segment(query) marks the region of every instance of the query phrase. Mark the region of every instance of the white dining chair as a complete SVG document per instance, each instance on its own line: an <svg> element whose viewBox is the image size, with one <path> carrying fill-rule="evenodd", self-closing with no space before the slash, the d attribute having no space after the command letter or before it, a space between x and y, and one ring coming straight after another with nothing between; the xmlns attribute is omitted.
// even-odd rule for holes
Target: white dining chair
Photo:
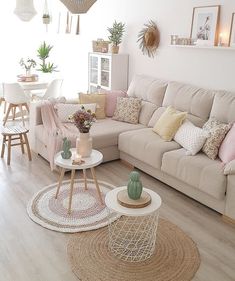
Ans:
<svg viewBox="0 0 235 281"><path fill-rule="evenodd" d="M61 95L61 91L63 80L64 79L54 79L49 85L44 93L40 92L40 93L35 91L33 92L33 96L41 100L45 100L49 98L57 98Z"/></svg>
<svg viewBox="0 0 235 281"><path fill-rule="evenodd" d="M21 115L22 122L25 127L24 113L23 108L24 106L29 113L29 108L27 103L30 101L30 96L26 95L23 89L19 84L20 83L3 83L3 90L4 98L8 105L3 125L5 126L5 125L9 118L10 112L12 112L12 118L14 121L16 114L16 109L18 108Z"/></svg>
<svg viewBox="0 0 235 281"><path fill-rule="evenodd" d="M0 83L0 106L1 106L3 102L4 106L4 115L6 112L6 103L4 98L3 89L3 83Z"/></svg>

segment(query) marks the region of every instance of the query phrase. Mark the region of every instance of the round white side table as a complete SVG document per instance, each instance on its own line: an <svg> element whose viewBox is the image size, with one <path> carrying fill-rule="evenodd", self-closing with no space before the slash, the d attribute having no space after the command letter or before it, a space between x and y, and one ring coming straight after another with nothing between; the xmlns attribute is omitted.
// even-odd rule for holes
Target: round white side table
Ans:
<svg viewBox="0 0 235 281"><path fill-rule="evenodd" d="M60 175L57 189L55 197L57 199L64 176L66 170L71 170L70 194L69 199L69 203L68 212L70 215L71 211L72 201L75 174L76 170L83 170L83 174L85 190L87 190L87 182L86 169L90 169L91 171L92 176L95 183L99 198L101 203L103 204L102 198L100 190L95 171L94 167L99 165L102 161L103 157L102 153L96 150L92 150L91 156L82 159L86 162L79 165L76 165L72 164L73 160L72 157L69 159L63 159L60 152L57 153L54 158L54 163L61 168L61 172ZM71 151L73 156L76 152L76 148L72 148Z"/></svg>
<svg viewBox="0 0 235 281"><path fill-rule="evenodd" d="M158 224L159 209L162 201L159 195L155 192L144 187L143 190L149 193L151 197L151 203L146 207L137 209L135 208L127 208L120 205L117 200L117 196L118 192L127 188L126 186L122 186L107 193L105 200L106 205L109 211L118 213L121 217L117 220L113 222L109 221L109 248L112 253L119 258L125 261L136 262L143 261L151 257L155 250L157 228Z"/></svg>

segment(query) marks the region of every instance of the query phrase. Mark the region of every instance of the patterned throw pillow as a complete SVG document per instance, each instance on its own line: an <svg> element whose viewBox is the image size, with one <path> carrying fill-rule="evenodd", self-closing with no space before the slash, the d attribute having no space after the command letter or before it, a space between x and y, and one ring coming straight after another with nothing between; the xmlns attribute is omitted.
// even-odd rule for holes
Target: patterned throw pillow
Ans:
<svg viewBox="0 0 235 281"><path fill-rule="evenodd" d="M202 148L206 140L209 135L206 131L200 128L195 126L194 124L187 120L185 120L185 121L182 125L178 130L174 138L174 140L178 143L184 148L185 148L187 152L185 153L188 155L196 155Z"/></svg>
<svg viewBox="0 0 235 281"><path fill-rule="evenodd" d="M69 122L68 117L73 114L77 111L83 106L85 107L85 110L91 110L91 112L95 112L96 110L96 104L83 104L85 105L79 104L69 104L59 103L55 105L55 109L57 113L58 117L59 118L61 122Z"/></svg>
<svg viewBox="0 0 235 281"><path fill-rule="evenodd" d="M141 99L129 97L127 98L122 97L118 97L117 99L117 103L115 111L112 119L129 123L136 124L138 123L139 119L139 115L141 107Z"/></svg>
<svg viewBox="0 0 235 281"><path fill-rule="evenodd" d="M230 130L231 126L231 124L226 124L219 121L214 118L210 118L204 125L202 129L210 133L209 137L206 141L204 145L202 150L210 159L215 160L218 154L219 148L228 131Z"/></svg>

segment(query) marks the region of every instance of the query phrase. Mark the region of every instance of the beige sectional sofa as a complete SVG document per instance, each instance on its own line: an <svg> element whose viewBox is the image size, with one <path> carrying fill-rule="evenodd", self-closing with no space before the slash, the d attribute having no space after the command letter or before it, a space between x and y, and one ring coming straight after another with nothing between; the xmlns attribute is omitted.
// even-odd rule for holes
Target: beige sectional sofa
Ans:
<svg viewBox="0 0 235 281"><path fill-rule="evenodd" d="M230 175L224 175L224 168L220 160L210 160L206 155L201 152L194 156L187 156L183 148L177 143L173 141L167 142L161 139L157 134L152 131L152 128L166 108L170 105L179 110L188 112L188 119L196 125L201 127L210 117L214 117L219 120L225 122L235 122L235 94L222 91L217 91L207 90L177 82L169 82L145 76L135 76L130 85L128 91L128 95L134 97L138 97L142 99L142 106L139 118L139 124L134 125L113 120L109 118L99 121L92 126L91 133L93 137L93 146L104 154L104 161L108 161L121 158L126 161L154 177L191 197L215 210L229 218L235 220L235 171L231 171ZM46 138L40 116L40 105L35 105L30 117L31 123L31 141L35 151L47 159L46 142Z"/></svg>

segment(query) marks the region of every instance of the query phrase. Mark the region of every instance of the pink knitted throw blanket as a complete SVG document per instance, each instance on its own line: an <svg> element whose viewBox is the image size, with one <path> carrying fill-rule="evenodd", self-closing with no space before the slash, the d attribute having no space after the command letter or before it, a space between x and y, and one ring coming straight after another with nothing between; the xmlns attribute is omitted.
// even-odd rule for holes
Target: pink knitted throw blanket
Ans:
<svg viewBox="0 0 235 281"><path fill-rule="evenodd" d="M69 126L61 122L56 113L54 108L54 104L48 101L44 101L41 107L41 113L43 125L46 131L48 136L47 149L51 170L54 170L55 167L54 162L54 157L57 152L61 150L62 146L62 141L64 137L71 137L71 126ZM76 138L76 135L72 134L74 139L75 136ZM70 132L69 130L70 127Z"/></svg>

